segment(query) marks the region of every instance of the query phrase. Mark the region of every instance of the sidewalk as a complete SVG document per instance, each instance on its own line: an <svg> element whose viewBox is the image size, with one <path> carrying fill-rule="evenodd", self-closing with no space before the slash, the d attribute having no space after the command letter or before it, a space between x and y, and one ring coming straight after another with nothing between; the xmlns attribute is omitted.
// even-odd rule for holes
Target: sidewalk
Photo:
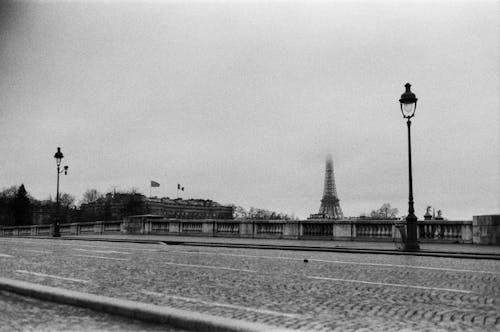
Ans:
<svg viewBox="0 0 500 332"><path fill-rule="evenodd" d="M112 235L106 234L104 235L91 235L63 236L62 239L71 240L89 240L156 243L161 242L172 245L186 245L232 247L262 249L305 250L331 251L340 252L394 254L404 254L445 257L471 258L481 258L500 259L500 246L491 246L467 244L456 244L420 243L421 251L414 253L408 253L397 250L395 242L375 242L319 240L299 240L240 238L218 237L184 236L160 235L130 235L122 234Z"/></svg>

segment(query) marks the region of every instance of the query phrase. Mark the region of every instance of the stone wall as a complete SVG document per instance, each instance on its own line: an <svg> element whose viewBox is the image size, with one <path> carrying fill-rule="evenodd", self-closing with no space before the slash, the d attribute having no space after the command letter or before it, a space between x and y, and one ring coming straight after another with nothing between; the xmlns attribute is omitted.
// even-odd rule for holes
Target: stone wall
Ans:
<svg viewBox="0 0 500 332"><path fill-rule="evenodd" d="M496 245L500 245L500 215L488 215L474 216L472 224L473 226L472 232L473 230L473 243L481 244Z"/></svg>

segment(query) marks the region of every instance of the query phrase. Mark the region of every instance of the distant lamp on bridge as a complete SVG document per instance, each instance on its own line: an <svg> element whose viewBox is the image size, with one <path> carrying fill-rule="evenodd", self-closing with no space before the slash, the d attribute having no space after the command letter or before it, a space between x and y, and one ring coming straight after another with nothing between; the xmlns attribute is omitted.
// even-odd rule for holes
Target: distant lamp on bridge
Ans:
<svg viewBox="0 0 500 332"><path fill-rule="evenodd" d="M411 92L411 84L407 83L405 85L406 91L402 94L400 99L399 99L401 111L404 118L407 119L408 137L409 174L409 202L408 215L406 218L406 227L407 231L406 238L404 245L404 251L416 251L420 250L417 239L417 218L415 215L413 196L412 179L411 141L411 133L410 129L411 125L411 118L414 117L416 109L417 101L415 94Z"/></svg>
<svg viewBox="0 0 500 332"><path fill-rule="evenodd" d="M58 146L57 151L54 155L55 160L56 158L57 170L57 178L56 201L56 216L53 220L53 232L52 236L55 237L60 237L59 220L60 216L59 211L60 213L59 200L59 176L63 171L66 176L68 171L69 166L64 166L62 171L60 168L60 165L62 160L64 157L63 152L62 154L61 150Z"/></svg>

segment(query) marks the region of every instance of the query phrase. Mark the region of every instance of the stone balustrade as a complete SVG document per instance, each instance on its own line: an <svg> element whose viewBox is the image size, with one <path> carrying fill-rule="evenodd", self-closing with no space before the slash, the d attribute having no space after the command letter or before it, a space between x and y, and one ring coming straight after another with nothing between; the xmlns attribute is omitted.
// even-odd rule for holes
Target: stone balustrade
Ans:
<svg viewBox="0 0 500 332"><path fill-rule="evenodd" d="M257 223L256 224L256 234L267 237L267 236L280 238L283 234L283 223L271 223L259 222Z"/></svg>
<svg viewBox="0 0 500 332"><path fill-rule="evenodd" d="M394 235L394 221L388 220L371 220L369 221L361 221L358 223L356 223L355 230L355 237L357 238L371 240L389 240L393 239Z"/></svg>
<svg viewBox="0 0 500 332"><path fill-rule="evenodd" d="M160 216L147 215L128 217L122 220L64 224L60 225L60 231L62 235L97 234L149 234L203 236L213 236L288 239L314 239L352 241L396 241L401 237L397 227L398 223L404 225L404 221L388 220L372 220L366 219L286 221L280 220L215 220L211 219L195 220L166 219ZM432 220L418 222L418 236L420 242L461 243L481 243L473 240L473 221L453 221ZM52 225L35 225L18 227L0 227L0 236L49 236L52 232ZM477 229L475 234L482 234L494 227L498 228L497 220L482 222L480 218L481 233ZM495 244L495 237L489 236L487 244Z"/></svg>
<svg viewBox="0 0 500 332"><path fill-rule="evenodd" d="M103 221L102 224L102 232L105 233L117 233L121 232L121 221Z"/></svg>
<svg viewBox="0 0 500 332"><path fill-rule="evenodd" d="M308 238L315 239L313 238L332 239L333 237L333 226L331 222L307 222L302 224L302 238Z"/></svg>
<svg viewBox="0 0 500 332"><path fill-rule="evenodd" d="M181 223L181 227L182 233L202 233L203 226L203 222L183 222L185 223Z"/></svg>
<svg viewBox="0 0 500 332"><path fill-rule="evenodd" d="M161 221L152 221L151 224L151 233L160 234L168 234L170 229L169 224Z"/></svg>
<svg viewBox="0 0 500 332"><path fill-rule="evenodd" d="M44 225L43 226L37 227L35 230L36 235L43 236L49 236L52 232L52 230L50 226ZM32 229L32 233L33 235L33 231Z"/></svg>
<svg viewBox="0 0 500 332"><path fill-rule="evenodd" d="M472 226L471 222L464 222L456 221L452 223L445 221L440 221L434 220L432 221L426 221L418 225L418 237L421 242L433 242L437 241L442 242L465 243L472 243Z"/></svg>
<svg viewBox="0 0 500 332"><path fill-rule="evenodd" d="M240 233L239 223L235 222L230 222L232 223L217 223L216 225L215 232L219 234L228 234L230 235L235 234L235 235Z"/></svg>

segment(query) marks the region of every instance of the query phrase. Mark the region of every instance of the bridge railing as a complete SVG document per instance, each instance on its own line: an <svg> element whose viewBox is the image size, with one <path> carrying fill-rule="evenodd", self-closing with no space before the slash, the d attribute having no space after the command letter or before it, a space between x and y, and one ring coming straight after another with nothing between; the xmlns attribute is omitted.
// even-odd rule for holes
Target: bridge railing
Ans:
<svg viewBox="0 0 500 332"><path fill-rule="evenodd" d="M431 220L433 221L425 221L418 224L418 237L421 242L441 242L464 243L472 243L472 222L456 221L451 222L447 221Z"/></svg>
<svg viewBox="0 0 500 332"><path fill-rule="evenodd" d="M305 238L316 239L314 238L323 239L333 239L333 224L330 222L323 222L305 222L301 223L301 238Z"/></svg>
<svg viewBox="0 0 500 332"><path fill-rule="evenodd" d="M119 220L61 224L60 231L63 236L74 235L113 234L146 234L196 236L235 237L285 239L312 239L354 241L393 241L401 237L396 225L405 221L391 220L365 220L361 219L351 220L315 220L295 221L273 220L225 220L205 219L195 220L167 219L160 216L139 216ZM473 234L472 221L432 221L418 221L418 236L420 242L467 243L473 243ZM0 227L0 236L50 236L52 232L52 225L15 226Z"/></svg>

